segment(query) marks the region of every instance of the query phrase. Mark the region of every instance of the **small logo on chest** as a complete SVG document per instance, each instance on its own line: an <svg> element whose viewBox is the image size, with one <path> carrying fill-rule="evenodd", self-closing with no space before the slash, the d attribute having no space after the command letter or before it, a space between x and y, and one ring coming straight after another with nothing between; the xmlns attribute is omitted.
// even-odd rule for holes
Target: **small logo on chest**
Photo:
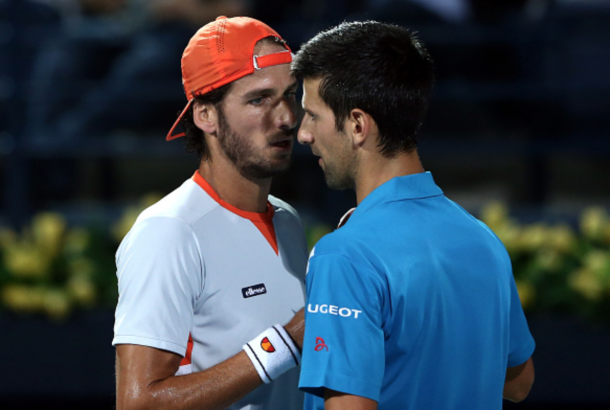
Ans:
<svg viewBox="0 0 610 410"><path fill-rule="evenodd" d="M265 284L261 283L262 284L258 284L243 288L242 287L242 292L243 298L249 298L255 296L261 295L267 293L266 289Z"/></svg>

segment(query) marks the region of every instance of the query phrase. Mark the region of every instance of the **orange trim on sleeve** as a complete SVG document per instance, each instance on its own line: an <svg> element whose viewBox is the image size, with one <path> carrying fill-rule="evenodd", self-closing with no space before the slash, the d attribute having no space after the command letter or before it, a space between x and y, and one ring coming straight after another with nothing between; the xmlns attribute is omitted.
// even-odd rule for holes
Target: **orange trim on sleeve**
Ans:
<svg viewBox="0 0 610 410"><path fill-rule="evenodd" d="M273 223L274 207L267 201L267 211L263 213L250 212L241 210L221 199L218 195L205 179L196 170L193 176L193 181L196 183L221 206L243 218L250 220L267 240L277 255L279 255L277 240Z"/></svg>
<svg viewBox="0 0 610 410"><path fill-rule="evenodd" d="M188 340L186 353L182 360L181 361L180 366L189 365L192 363L192 357L193 343L192 336L189 332L189 338Z"/></svg>

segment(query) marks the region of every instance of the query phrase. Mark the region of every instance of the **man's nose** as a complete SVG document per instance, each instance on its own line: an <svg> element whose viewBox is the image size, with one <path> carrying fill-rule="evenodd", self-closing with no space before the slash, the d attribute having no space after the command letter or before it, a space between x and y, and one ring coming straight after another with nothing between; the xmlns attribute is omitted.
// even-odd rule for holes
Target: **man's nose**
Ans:
<svg viewBox="0 0 610 410"><path fill-rule="evenodd" d="M302 123L298 131L297 136L298 142L303 145L309 145L313 143L314 141L313 135Z"/></svg>
<svg viewBox="0 0 610 410"><path fill-rule="evenodd" d="M297 122L296 115L296 107L288 101L282 100L277 107L278 113L276 117L276 124L278 128L283 129L292 129L296 126Z"/></svg>

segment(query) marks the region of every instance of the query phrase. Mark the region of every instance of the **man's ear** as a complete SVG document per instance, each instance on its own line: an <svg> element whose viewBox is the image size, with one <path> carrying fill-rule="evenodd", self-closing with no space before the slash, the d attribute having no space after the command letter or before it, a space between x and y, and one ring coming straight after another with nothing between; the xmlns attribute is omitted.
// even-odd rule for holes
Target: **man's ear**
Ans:
<svg viewBox="0 0 610 410"><path fill-rule="evenodd" d="M195 103L193 106L193 121L196 126L203 131L208 134L216 134L218 127L218 112L215 106L211 104L201 104Z"/></svg>
<svg viewBox="0 0 610 410"><path fill-rule="evenodd" d="M370 134L376 127L373 118L363 110L356 108L351 111L345 123L345 131L351 136L353 145L356 147L360 147L364 145L367 139L375 137Z"/></svg>

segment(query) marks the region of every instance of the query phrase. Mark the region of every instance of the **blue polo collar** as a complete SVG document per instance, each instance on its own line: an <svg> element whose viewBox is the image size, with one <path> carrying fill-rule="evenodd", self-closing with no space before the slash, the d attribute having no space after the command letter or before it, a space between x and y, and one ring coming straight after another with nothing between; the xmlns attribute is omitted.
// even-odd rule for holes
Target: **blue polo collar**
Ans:
<svg viewBox="0 0 610 410"><path fill-rule="evenodd" d="M371 192L356 208L352 216L357 216L381 204L395 201L421 199L443 195L443 191L436 184L430 172L425 172L399 177L395 177L381 185Z"/></svg>

